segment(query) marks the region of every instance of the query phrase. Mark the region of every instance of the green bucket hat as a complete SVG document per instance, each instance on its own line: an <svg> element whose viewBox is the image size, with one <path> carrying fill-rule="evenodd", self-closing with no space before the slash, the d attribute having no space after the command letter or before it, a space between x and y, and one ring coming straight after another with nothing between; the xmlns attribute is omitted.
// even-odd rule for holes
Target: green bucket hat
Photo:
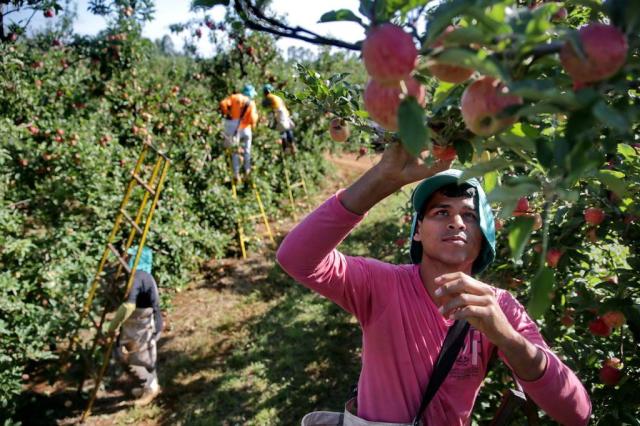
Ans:
<svg viewBox="0 0 640 426"><path fill-rule="evenodd" d="M424 180L414 189L412 196L412 206L414 211L410 239L411 243L410 250L410 256L413 263L416 264L420 263L422 258L422 246L421 242L412 240L416 231L418 216L431 196L439 189L449 184L456 183L462 174L462 171L454 169L449 169ZM472 275L480 273L490 265L495 257L495 225L494 218L491 207L481 186L477 179L473 178L464 182L475 188L477 194L476 201L476 208L478 212L480 226L483 236L483 244L480 252L472 267Z"/></svg>

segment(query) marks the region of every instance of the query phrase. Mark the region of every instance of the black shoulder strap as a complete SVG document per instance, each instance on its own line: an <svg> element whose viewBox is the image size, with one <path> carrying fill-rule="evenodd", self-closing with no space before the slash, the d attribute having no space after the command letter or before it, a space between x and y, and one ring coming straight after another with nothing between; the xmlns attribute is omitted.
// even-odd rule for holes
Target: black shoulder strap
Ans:
<svg viewBox="0 0 640 426"><path fill-rule="evenodd" d="M423 413L450 371L462 347L469 328L469 323L465 320L457 320L449 329L447 334L425 391L423 397L419 410L412 423L413 426L418 426Z"/></svg>
<svg viewBox="0 0 640 426"><path fill-rule="evenodd" d="M238 120L238 124L235 130L234 135L234 136L237 135L239 129L245 114L249 108L251 103L251 99L248 99L244 104L241 110L241 112Z"/></svg>

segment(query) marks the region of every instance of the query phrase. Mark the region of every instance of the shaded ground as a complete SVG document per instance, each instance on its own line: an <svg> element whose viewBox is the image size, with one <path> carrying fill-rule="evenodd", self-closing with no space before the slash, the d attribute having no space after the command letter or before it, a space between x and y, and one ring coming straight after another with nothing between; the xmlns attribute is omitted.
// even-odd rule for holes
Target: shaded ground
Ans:
<svg viewBox="0 0 640 426"><path fill-rule="evenodd" d="M298 424L304 413L317 409L339 409L359 373L360 332L355 322L339 308L292 282L274 262L274 246L265 246L246 260L226 259L211 262L205 267L201 278L173 297L173 307L167 317L168 326L159 343L159 373L162 393L151 405L139 408L132 405L126 383L119 382L112 373L99 393L92 417L86 423L92 425L131 424L148 425L234 425L238 424L271 425ZM41 382L32 388L33 403L23 414L24 424L74 424L86 402L75 395L75 386L57 383L57 389ZM345 156L330 159L337 166L322 191L309 203L315 205L370 167L374 159ZM398 230L390 229L376 234L374 221L363 224L361 233L354 236L351 249L358 252L373 244L371 238L385 238ZM295 223L291 220L273 224L278 242ZM38 407L38 416L33 415L33 407Z"/></svg>

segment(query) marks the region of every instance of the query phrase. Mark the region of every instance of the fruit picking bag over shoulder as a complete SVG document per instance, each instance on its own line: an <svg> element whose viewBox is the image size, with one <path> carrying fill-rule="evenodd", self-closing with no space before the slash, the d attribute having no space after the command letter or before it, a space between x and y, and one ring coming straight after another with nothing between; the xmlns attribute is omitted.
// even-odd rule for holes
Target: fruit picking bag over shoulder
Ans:
<svg viewBox="0 0 640 426"><path fill-rule="evenodd" d="M412 426L412 423L395 423L368 421L359 417L353 413L355 410L356 398L351 398L345 405L344 412L340 412L318 411L309 413L302 418L301 426Z"/></svg>
<svg viewBox="0 0 640 426"><path fill-rule="evenodd" d="M435 364L428 384L424 392L420 407L411 423L396 423L369 421L361 418L356 415L357 410L355 408L357 397L352 398L346 403L344 412L315 411L307 414L302 418L301 426L427 426L421 419L427 407L451 369L463 345L470 326L466 320L458 320L449 328Z"/></svg>

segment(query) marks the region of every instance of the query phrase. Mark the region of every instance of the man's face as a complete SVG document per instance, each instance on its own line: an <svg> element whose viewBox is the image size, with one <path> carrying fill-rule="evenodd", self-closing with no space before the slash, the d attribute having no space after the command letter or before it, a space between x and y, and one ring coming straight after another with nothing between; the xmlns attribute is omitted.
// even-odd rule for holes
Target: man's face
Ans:
<svg viewBox="0 0 640 426"><path fill-rule="evenodd" d="M482 233L480 228L478 215L476 212L474 198L456 197L452 199L437 191L428 202L424 210L424 217L418 224L417 231L413 237L415 241L421 241L423 249L423 258L429 262L437 261L459 270L464 271L471 266L479 254L483 243Z"/></svg>

